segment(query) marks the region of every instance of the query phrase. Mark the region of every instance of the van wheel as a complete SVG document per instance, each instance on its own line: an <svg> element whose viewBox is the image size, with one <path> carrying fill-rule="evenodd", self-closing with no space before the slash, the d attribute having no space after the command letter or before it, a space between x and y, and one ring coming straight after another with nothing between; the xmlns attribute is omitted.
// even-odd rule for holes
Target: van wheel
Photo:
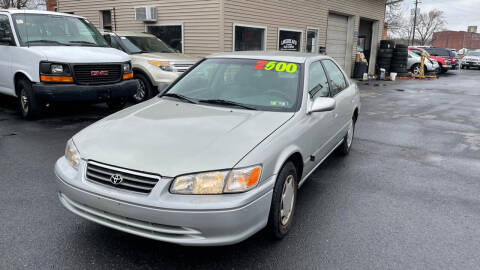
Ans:
<svg viewBox="0 0 480 270"><path fill-rule="evenodd" d="M16 83L16 88L18 95L20 108L22 115L22 117L29 120L33 120L37 118L41 115L42 109L41 104L35 95L34 95L31 82L25 79L21 79Z"/></svg>
<svg viewBox="0 0 480 270"><path fill-rule="evenodd" d="M126 101L123 99L115 99L111 100L108 100L106 103L109 109L113 111L115 111L123 109L126 105Z"/></svg>
<svg viewBox="0 0 480 270"><path fill-rule="evenodd" d="M353 141L355 130L355 125L356 123L355 118L352 118L352 120L349 125L347 133L344 138L342 143L339 147L338 149L340 154L345 156L349 154Z"/></svg>
<svg viewBox="0 0 480 270"><path fill-rule="evenodd" d="M135 103L139 103L148 100L153 94L152 88L153 89L152 85L148 79L147 77L142 74L134 73L134 77L138 82L138 86L136 94L132 97L132 101Z"/></svg>
<svg viewBox="0 0 480 270"><path fill-rule="evenodd" d="M291 227L294 214L298 185L297 170L292 162L287 162L282 168L278 176L273 192L272 201L267 228L270 234L276 239L281 239L286 235L287 235Z"/></svg>

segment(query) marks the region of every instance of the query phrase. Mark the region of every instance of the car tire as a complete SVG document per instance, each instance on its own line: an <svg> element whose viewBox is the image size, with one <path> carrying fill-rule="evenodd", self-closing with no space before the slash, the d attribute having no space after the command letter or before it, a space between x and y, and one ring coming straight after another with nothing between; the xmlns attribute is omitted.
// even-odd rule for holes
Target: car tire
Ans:
<svg viewBox="0 0 480 270"><path fill-rule="evenodd" d="M39 99L35 95L33 91L32 85L30 81L26 79L19 79L16 84L16 90L18 94L19 104L22 116L24 118L28 120L32 120L36 119L41 116L42 110L42 105Z"/></svg>
<svg viewBox="0 0 480 270"><path fill-rule="evenodd" d="M351 147L353 143L353 137L354 139L356 121L355 116L350 123L349 128L346 135L345 136L342 143L339 147L338 150L340 154L341 155L345 156L349 154Z"/></svg>
<svg viewBox="0 0 480 270"><path fill-rule="evenodd" d="M138 86L137 93L133 96L132 97L132 102L137 103L139 103L147 100L151 98L153 94L153 87L150 81L145 75L137 73L134 73L134 77L138 82Z"/></svg>
<svg viewBox="0 0 480 270"><path fill-rule="evenodd" d="M106 101L106 103L109 109L113 111L117 111L123 109L126 105L126 101L123 99L114 99Z"/></svg>
<svg viewBox="0 0 480 270"><path fill-rule="evenodd" d="M411 69L411 72L415 75L420 75L421 69L421 65L419 64L414 64Z"/></svg>
<svg viewBox="0 0 480 270"><path fill-rule="evenodd" d="M281 239L287 235L292 225L297 195L298 181L297 169L293 163L289 161L283 166L278 175L273 191L272 200L267 227L267 230L274 239Z"/></svg>

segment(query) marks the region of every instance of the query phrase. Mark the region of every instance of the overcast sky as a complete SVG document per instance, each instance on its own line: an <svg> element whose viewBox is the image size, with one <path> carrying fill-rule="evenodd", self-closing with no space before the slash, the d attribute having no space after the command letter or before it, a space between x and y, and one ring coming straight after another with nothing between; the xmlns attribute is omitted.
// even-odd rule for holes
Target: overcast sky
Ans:
<svg viewBox="0 0 480 270"><path fill-rule="evenodd" d="M418 5L420 6L421 12L425 12L434 9L438 9L444 11L446 16L447 22L446 28L449 30L467 31L467 27L470 25L475 25L480 27L480 18L479 14L480 10L480 0L421 0L422 3ZM414 8L414 4L415 0L404 0L404 4L405 8L409 10Z"/></svg>

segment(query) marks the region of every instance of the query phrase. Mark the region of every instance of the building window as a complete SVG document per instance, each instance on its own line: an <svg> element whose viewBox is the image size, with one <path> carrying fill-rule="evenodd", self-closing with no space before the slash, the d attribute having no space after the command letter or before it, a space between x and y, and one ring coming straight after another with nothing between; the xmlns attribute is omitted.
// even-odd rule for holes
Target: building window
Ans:
<svg viewBox="0 0 480 270"><path fill-rule="evenodd" d="M318 36L318 29L308 28L310 29L307 29L306 51L306 52L311 53L316 53L317 44Z"/></svg>
<svg viewBox="0 0 480 270"><path fill-rule="evenodd" d="M104 11L100 11L100 24L103 30L107 30L112 31L112 20L111 11L109 10L102 10Z"/></svg>
<svg viewBox="0 0 480 270"><path fill-rule="evenodd" d="M266 28L262 27L250 26L234 25L234 51L261 51L265 50Z"/></svg>
<svg viewBox="0 0 480 270"><path fill-rule="evenodd" d="M182 25L153 25L151 26L147 26L147 32L152 34L159 38L171 47L179 52L184 52L183 43L183 29Z"/></svg>
<svg viewBox="0 0 480 270"><path fill-rule="evenodd" d="M302 31L292 30L279 29L278 34L278 50L283 51L295 51L300 52L301 50L301 45Z"/></svg>

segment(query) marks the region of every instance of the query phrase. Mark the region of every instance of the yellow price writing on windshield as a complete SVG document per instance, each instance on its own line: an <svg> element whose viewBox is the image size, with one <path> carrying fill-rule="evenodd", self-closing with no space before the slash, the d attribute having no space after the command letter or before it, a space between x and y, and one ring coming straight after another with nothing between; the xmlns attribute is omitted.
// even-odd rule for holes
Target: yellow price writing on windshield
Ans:
<svg viewBox="0 0 480 270"><path fill-rule="evenodd" d="M298 65L294 63L279 62L273 61L259 60L255 66L254 67L255 70L261 70L274 71L281 72L294 73L298 70Z"/></svg>

